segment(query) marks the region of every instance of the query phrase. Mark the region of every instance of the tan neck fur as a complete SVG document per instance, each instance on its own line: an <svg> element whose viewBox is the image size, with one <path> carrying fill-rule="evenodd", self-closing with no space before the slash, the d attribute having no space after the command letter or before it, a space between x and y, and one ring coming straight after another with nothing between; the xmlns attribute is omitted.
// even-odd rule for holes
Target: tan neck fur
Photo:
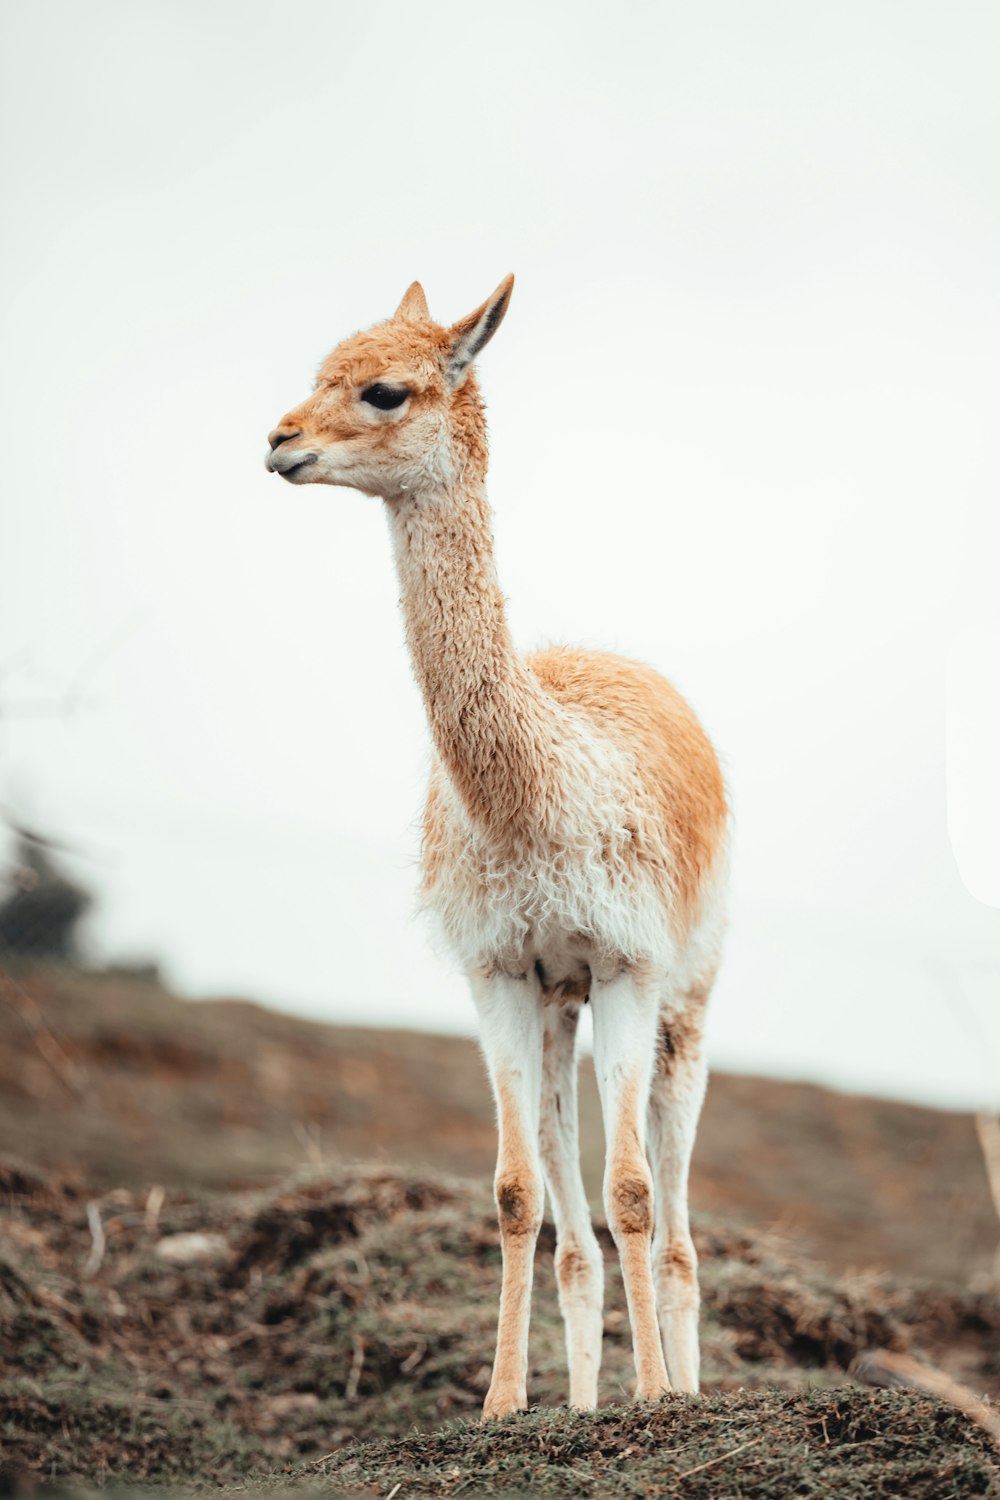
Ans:
<svg viewBox="0 0 1000 1500"><path fill-rule="evenodd" d="M471 390L456 424L455 478L389 506L408 643L437 751L472 821L499 842L523 835L535 824L543 794L543 773L552 739L555 708L512 644L494 563L491 516L485 485L486 455L485 422L477 396Z"/></svg>

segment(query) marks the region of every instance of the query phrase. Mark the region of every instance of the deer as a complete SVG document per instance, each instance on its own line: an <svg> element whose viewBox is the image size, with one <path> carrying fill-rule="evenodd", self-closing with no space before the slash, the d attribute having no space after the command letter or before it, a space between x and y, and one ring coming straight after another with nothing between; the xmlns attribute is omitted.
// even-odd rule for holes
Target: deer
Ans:
<svg viewBox="0 0 1000 1500"><path fill-rule="evenodd" d="M578 1144L577 1029L582 1005L591 1005L594 1063L607 1142L602 1199L624 1280L639 1401L699 1390L698 1265L687 1212L689 1166L707 1079L703 1035L706 1005L721 955L728 856L728 803L718 759L693 710L664 677L646 665L607 652L555 646L522 655L513 644L494 560L492 513L487 497L487 427L474 363L505 320L515 280L509 275L483 304L448 327L432 321L420 282L411 284L392 317L343 340L322 363L312 392L270 432L266 467L290 485L323 484L357 490L383 501L398 575L406 640L432 739L432 762L422 830L420 896L470 985L496 1111L498 1142L494 1190L502 1255L496 1352L482 1419L502 1418L527 1408L528 1336L534 1261L547 1190L556 1230L555 1273L566 1344L571 1408L596 1407L603 1334L603 1259L585 1191Z"/></svg>

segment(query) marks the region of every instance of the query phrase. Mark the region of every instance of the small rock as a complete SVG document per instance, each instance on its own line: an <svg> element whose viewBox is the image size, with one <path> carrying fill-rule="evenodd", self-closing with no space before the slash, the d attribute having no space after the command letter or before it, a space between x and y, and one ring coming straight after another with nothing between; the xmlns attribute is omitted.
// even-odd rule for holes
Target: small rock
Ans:
<svg viewBox="0 0 1000 1500"><path fill-rule="evenodd" d="M197 1232L183 1232L162 1236L155 1246L154 1252L159 1258L173 1265L186 1265L223 1260L229 1256L229 1246L227 1240L220 1234Z"/></svg>
<svg viewBox="0 0 1000 1500"><path fill-rule="evenodd" d="M314 1392L291 1392L280 1394L269 1399L269 1404L272 1410L282 1414L297 1409L306 1409L318 1406L320 1397Z"/></svg>
<svg viewBox="0 0 1000 1500"><path fill-rule="evenodd" d="M319 1396L313 1392L293 1392L278 1395L262 1401L257 1410L257 1423L263 1430L272 1431L279 1425L283 1418L298 1412L304 1412L319 1405Z"/></svg>

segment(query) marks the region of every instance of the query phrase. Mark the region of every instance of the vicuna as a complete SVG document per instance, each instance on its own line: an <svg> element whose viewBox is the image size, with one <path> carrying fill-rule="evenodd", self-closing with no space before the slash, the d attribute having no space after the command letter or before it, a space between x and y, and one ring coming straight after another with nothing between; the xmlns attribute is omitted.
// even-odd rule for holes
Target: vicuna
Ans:
<svg viewBox="0 0 1000 1500"><path fill-rule="evenodd" d="M701 1044L704 1010L719 958L726 863L726 801L717 757L689 706L655 670L613 655L562 647L521 656L512 644L493 559L485 413L472 363L501 325L514 287L509 276L479 309L447 328L431 321L420 284L410 286L393 318L341 343L323 364L314 391L271 433L268 467L289 482L347 486L384 499L400 581L406 635L436 750L424 822L423 892L470 981L497 1108L499 1144L495 1183L503 1261L497 1348L484 1415L495 1418L527 1406L527 1348L533 1260L547 1186L557 1229L556 1270L566 1334L572 1406L596 1405L602 1334L603 1266L584 1191L578 1153L575 1043L580 1006L592 1004L595 1063L608 1141L603 1199L624 1275L640 1399L698 1389L698 1291L687 1204L688 1168L707 1075Z"/></svg>

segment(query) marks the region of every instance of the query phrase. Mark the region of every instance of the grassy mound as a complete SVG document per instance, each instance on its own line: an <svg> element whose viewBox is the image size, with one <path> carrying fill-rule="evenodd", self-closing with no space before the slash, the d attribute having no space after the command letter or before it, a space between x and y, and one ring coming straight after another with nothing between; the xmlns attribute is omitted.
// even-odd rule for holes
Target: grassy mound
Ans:
<svg viewBox="0 0 1000 1500"><path fill-rule="evenodd" d="M703 1344L707 1397L605 1409L595 1416L552 1410L565 1401L566 1374L548 1225L539 1246L529 1392L543 1410L487 1427L478 1425L495 1329L500 1253L492 1206L482 1184L375 1169L311 1175L269 1192L157 1196L116 1189L92 1197L80 1186L11 1165L0 1176L0 1461L9 1476L97 1482L191 1481L217 1485L257 1483L401 1489L403 1496L469 1492L474 1486L539 1493L653 1494L755 1494L988 1495L996 1477L985 1438L949 1407L895 1392L872 1393L844 1386L847 1363L873 1345L922 1354L995 1395L1000 1305L995 1295L949 1295L879 1278L844 1278L792 1260L773 1239L710 1221L696 1225L704 1293ZM622 1403L632 1388L631 1352L617 1263L609 1252L601 1400Z"/></svg>
<svg viewBox="0 0 1000 1500"><path fill-rule="evenodd" d="M348 1449L321 1466L325 1474L344 1487L370 1486L387 1495L395 1484L404 1496L509 1495L640 1497L682 1494L686 1500L781 1500L797 1495L807 1500L899 1500L943 1500L947 1497L1000 1496L1000 1473L990 1441L945 1407L908 1395L847 1388L788 1395L758 1389L705 1398L672 1397L654 1404L610 1408L594 1414L538 1411L487 1426L464 1424L448 1431Z"/></svg>

